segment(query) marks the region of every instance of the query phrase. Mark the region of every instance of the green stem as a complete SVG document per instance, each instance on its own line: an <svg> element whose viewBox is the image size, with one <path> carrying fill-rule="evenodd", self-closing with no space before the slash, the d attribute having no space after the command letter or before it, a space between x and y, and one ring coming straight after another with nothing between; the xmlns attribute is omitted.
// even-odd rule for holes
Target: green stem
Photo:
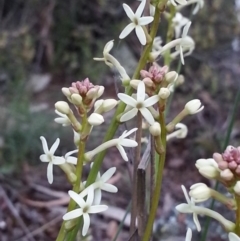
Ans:
<svg viewBox="0 0 240 241"><path fill-rule="evenodd" d="M157 210L161 192L162 181L163 175L163 171L165 162L166 152L166 135L167 135L165 127L165 123L164 112L160 112L160 123L162 130L161 134L161 138L164 149L164 154L163 152L160 156L159 154L159 160L158 162L159 168L157 172L157 175L155 189L151 203L151 207L150 212L145 231L142 241L149 241L151 238L152 229L155 217Z"/></svg>
<svg viewBox="0 0 240 241"><path fill-rule="evenodd" d="M236 216L236 223L235 221L236 227L235 232L239 237L240 235L240 197L237 195L235 195L236 205L237 203Z"/></svg>

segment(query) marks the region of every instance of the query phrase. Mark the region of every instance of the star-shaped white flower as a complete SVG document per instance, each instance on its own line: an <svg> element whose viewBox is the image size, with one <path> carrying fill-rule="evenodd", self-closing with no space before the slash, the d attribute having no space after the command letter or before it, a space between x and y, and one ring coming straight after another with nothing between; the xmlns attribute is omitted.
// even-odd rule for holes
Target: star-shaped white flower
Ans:
<svg viewBox="0 0 240 241"><path fill-rule="evenodd" d="M86 202L80 195L75 192L70 190L68 193L71 198L78 204L79 208L76 209L67 213L63 216L63 220L69 220L77 218L81 216L83 216L83 224L82 235L84 236L86 235L90 225L90 218L89 214L93 213L97 213L105 211L108 207L109 206L103 205L91 205L93 204L94 196L94 189L92 185L88 187L88 194Z"/></svg>
<svg viewBox="0 0 240 241"><path fill-rule="evenodd" d="M41 139L44 153L40 156L40 160L43 162L48 162L47 173L47 175L48 181L51 185L53 181L53 165L60 165L65 163L65 159L62 157L54 156L54 154L59 145L60 141L60 140L58 137L50 149L49 151L48 145L45 138L42 136L39 138Z"/></svg>
<svg viewBox="0 0 240 241"><path fill-rule="evenodd" d="M146 25L152 22L153 21L153 17L152 16L142 17L141 16L144 10L145 4L146 4L146 0L143 0L136 11L136 13L133 13L132 9L126 4L123 4L123 6L124 10L129 18L132 22L125 27L121 33L119 37L121 39L125 38L134 28L136 33L136 34L141 44L144 45L146 44L146 36L145 34L142 26Z"/></svg>
<svg viewBox="0 0 240 241"><path fill-rule="evenodd" d="M126 147L135 147L139 144L134 140L129 139L125 138L127 137L137 130L137 128L135 128L129 131L124 131L122 135L118 138L118 144L117 142L116 147L119 151L122 157L125 161L128 161L128 158L126 153L123 147L123 146Z"/></svg>
<svg viewBox="0 0 240 241"><path fill-rule="evenodd" d="M172 18L172 23L174 27L175 33L175 38L179 38L180 36L181 31L182 27L184 27L189 21L189 19L183 16L181 13L177 12L173 19Z"/></svg>
<svg viewBox="0 0 240 241"><path fill-rule="evenodd" d="M187 204L185 203L177 205L176 208L179 212L186 213L193 213L193 219L198 231L201 231L201 227L199 222L198 217L196 212L194 212L195 203L193 199L190 200L190 199L187 193L185 186L182 185L181 187L183 191L185 198L187 202Z"/></svg>
<svg viewBox="0 0 240 241"><path fill-rule="evenodd" d="M108 192L115 193L119 190L115 186L109 183L107 183L116 171L116 167L113 167L109 169L104 173L101 176L99 171L95 181L91 186L93 186L94 190L94 199L93 204L95 205L99 205L101 201L102 194L102 190ZM87 195L89 186L83 190L79 195L82 197L84 197ZM82 184L85 185L86 181ZM93 164L92 162L91 166L91 168Z"/></svg>
<svg viewBox="0 0 240 241"><path fill-rule="evenodd" d="M189 52L185 53L185 56L190 54L193 50L195 46L195 44L193 40L190 36L187 36L189 28L190 28L191 22L189 22L184 26L182 35L180 44L176 46L176 51L177 49L180 53L180 56L182 64L184 65L184 51L189 50L187 51Z"/></svg>
<svg viewBox="0 0 240 241"><path fill-rule="evenodd" d="M144 82L140 82L138 85L137 90L137 98L135 99L132 97L128 95L121 93L118 94L118 98L132 108L124 114L122 116L120 119L121 123L129 120L136 116L138 111L140 111L143 116L150 125L154 125L154 119L151 113L148 109L147 107L149 107L153 105L159 101L159 96L155 95L149 98L145 99L145 86Z"/></svg>
<svg viewBox="0 0 240 241"><path fill-rule="evenodd" d="M72 164L77 165L77 158L70 155L77 153L78 151L78 149L71 151L66 153L64 157L67 163L71 163Z"/></svg>

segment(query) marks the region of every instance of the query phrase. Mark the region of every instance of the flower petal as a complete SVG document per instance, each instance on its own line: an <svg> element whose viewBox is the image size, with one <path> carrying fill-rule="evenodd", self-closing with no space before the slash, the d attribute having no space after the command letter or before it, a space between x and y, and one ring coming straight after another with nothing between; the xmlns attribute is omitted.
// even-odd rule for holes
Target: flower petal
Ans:
<svg viewBox="0 0 240 241"><path fill-rule="evenodd" d="M189 228L188 227L185 239L185 241L191 241L192 237L192 230Z"/></svg>
<svg viewBox="0 0 240 241"><path fill-rule="evenodd" d="M94 196L94 189L92 185L90 185L89 188L88 194L86 202L87 205L91 206L93 202Z"/></svg>
<svg viewBox="0 0 240 241"><path fill-rule="evenodd" d="M146 108L141 108L140 111L143 116L150 125L153 125L154 123L155 122L153 117L150 111Z"/></svg>
<svg viewBox="0 0 240 241"><path fill-rule="evenodd" d="M104 53L109 53L112 48L113 48L114 44L114 40L110 40L112 41L107 42L104 48Z"/></svg>
<svg viewBox="0 0 240 241"><path fill-rule="evenodd" d="M127 35L129 35L131 31L135 28L135 25L132 23L131 23L127 25L122 31L119 36L120 39L124 39Z"/></svg>
<svg viewBox="0 0 240 241"><path fill-rule="evenodd" d="M116 171L116 167L113 167L109 169L101 176L101 180L104 182L108 181L113 175Z"/></svg>
<svg viewBox="0 0 240 241"><path fill-rule="evenodd" d="M82 231L82 235L85 236L87 234L90 224L90 217L88 213L84 213L83 216L83 220L84 222Z"/></svg>
<svg viewBox="0 0 240 241"><path fill-rule="evenodd" d="M142 26L142 25L146 25L152 22L154 18L150 16L146 17L141 17L138 22L138 24Z"/></svg>
<svg viewBox="0 0 240 241"><path fill-rule="evenodd" d="M124 138L125 138L132 134L134 131L135 133L138 128L134 128L128 131L124 131L122 135L120 136Z"/></svg>
<svg viewBox="0 0 240 241"><path fill-rule="evenodd" d="M153 95L155 96L152 96L144 101L144 105L145 107L149 107L153 105L159 101L159 96L157 95Z"/></svg>
<svg viewBox="0 0 240 241"><path fill-rule="evenodd" d="M124 3L123 6L124 10L126 14L133 23L135 15L132 10L128 5Z"/></svg>
<svg viewBox="0 0 240 241"><path fill-rule="evenodd" d="M228 235L229 239L229 241L240 241L240 238L234 233L230 232Z"/></svg>
<svg viewBox="0 0 240 241"><path fill-rule="evenodd" d="M77 158L75 157L69 156L68 158L67 156L66 162L69 163L76 165L77 165Z"/></svg>
<svg viewBox="0 0 240 241"><path fill-rule="evenodd" d="M103 190L108 192L115 193L119 190L118 189L117 187L113 185L108 183L104 183L101 188Z"/></svg>
<svg viewBox="0 0 240 241"><path fill-rule="evenodd" d="M184 27L183 29L182 38L186 37L188 33L191 23L191 21L189 21Z"/></svg>
<svg viewBox="0 0 240 241"><path fill-rule="evenodd" d="M63 216L63 220L69 220L74 219L81 216L83 213L82 209L81 208L77 208L79 209L76 209L67 213Z"/></svg>
<svg viewBox="0 0 240 241"><path fill-rule="evenodd" d="M52 160L52 163L55 165L60 165L65 163L65 159L62 157L58 157L54 156Z"/></svg>
<svg viewBox="0 0 240 241"><path fill-rule="evenodd" d="M108 209L108 206L104 205L97 205L89 207L88 212L89 213L97 213L102 212Z"/></svg>
<svg viewBox="0 0 240 241"><path fill-rule="evenodd" d="M186 200L189 205L191 202L191 201L187 193L187 191L184 185L181 185L182 190L184 194Z"/></svg>
<svg viewBox="0 0 240 241"><path fill-rule="evenodd" d="M193 213L193 212L190 207L191 206L185 203L181 203L183 204L180 204L175 207L177 211L181 212L182 213Z"/></svg>
<svg viewBox="0 0 240 241"><path fill-rule="evenodd" d="M196 213L193 213L193 220L197 228L198 232L202 231L201 230L201 227L199 222L198 217Z"/></svg>
<svg viewBox="0 0 240 241"><path fill-rule="evenodd" d="M40 160L43 162L49 162L49 160L48 155L44 154L40 155Z"/></svg>
<svg viewBox="0 0 240 241"><path fill-rule="evenodd" d="M138 7L136 11L135 16L138 18L140 18L143 12L146 2L146 0L142 0L142 1Z"/></svg>
<svg viewBox="0 0 240 241"><path fill-rule="evenodd" d="M136 34L139 40L142 45L146 45L146 36L142 27L140 26L136 26L135 29Z"/></svg>
<svg viewBox="0 0 240 241"><path fill-rule="evenodd" d="M137 91L137 102L143 102L145 98L145 86L144 82L141 81L138 86Z"/></svg>
<svg viewBox="0 0 240 241"><path fill-rule="evenodd" d="M124 114L123 115L120 119L120 122L124 122L129 120L136 116L136 115L138 111L138 109L136 108L134 108Z"/></svg>
<svg viewBox="0 0 240 241"><path fill-rule="evenodd" d="M137 103L135 99L132 97L128 95L121 93L119 93L118 96L118 98L126 104L132 107L136 107L136 103Z"/></svg>
<svg viewBox="0 0 240 241"><path fill-rule="evenodd" d="M42 142L42 144L43 150L45 154L48 154L49 151L46 139L44 138L46 137L41 136L40 138Z"/></svg>
<svg viewBox="0 0 240 241"><path fill-rule="evenodd" d="M52 184L53 182L53 163L51 162L49 162L47 169L47 178L49 183Z"/></svg>
<svg viewBox="0 0 240 241"><path fill-rule="evenodd" d="M86 206L86 202L84 200L80 195L75 192L71 190L69 190L68 193L71 198L77 203L79 207L84 208Z"/></svg>
<svg viewBox="0 0 240 241"><path fill-rule="evenodd" d="M127 139L123 139L119 141L119 143L121 146L128 147L134 147L138 146L138 144L135 140Z"/></svg>
<svg viewBox="0 0 240 241"><path fill-rule="evenodd" d="M78 149L71 151L66 153L65 155L65 159L66 158L72 155L73 154L78 152Z"/></svg>
<svg viewBox="0 0 240 241"><path fill-rule="evenodd" d="M50 153L53 154L54 154L59 145L60 141L60 140L58 137L52 146L50 150Z"/></svg>
<svg viewBox="0 0 240 241"><path fill-rule="evenodd" d="M124 149L121 145L117 145L116 148L119 150L120 154L125 161L128 161L128 158L126 153Z"/></svg>
<svg viewBox="0 0 240 241"><path fill-rule="evenodd" d="M102 193L101 195L101 190L102 189L98 188L94 190L94 196L93 205L99 205L101 201Z"/></svg>
<svg viewBox="0 0 240 241"><path fill-rule="evenodd" d="M185 64L184 59L182 46L180 44L179 48L180 52L180 56L182 64L184 65Z"/></svg>

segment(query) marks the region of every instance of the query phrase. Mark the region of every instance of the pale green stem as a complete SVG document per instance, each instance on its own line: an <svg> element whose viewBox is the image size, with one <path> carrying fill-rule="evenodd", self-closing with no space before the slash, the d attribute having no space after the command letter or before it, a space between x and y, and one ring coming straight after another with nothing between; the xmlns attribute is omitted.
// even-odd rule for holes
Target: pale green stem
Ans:
<svg viewBox="0 0 240 241"><path fill-rule="evenodd" d="M166 126L167 131L169 132L173 131L176 125L177 124L183 120L183 118L187 116L188 114L184 108L170 123Z"/></svg>

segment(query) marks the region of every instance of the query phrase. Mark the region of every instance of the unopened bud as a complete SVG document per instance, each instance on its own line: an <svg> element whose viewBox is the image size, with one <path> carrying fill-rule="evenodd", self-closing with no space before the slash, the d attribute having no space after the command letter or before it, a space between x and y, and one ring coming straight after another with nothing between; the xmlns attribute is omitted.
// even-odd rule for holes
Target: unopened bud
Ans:
<svg viewBox="0 0 240 241"><path fill-rule="evenodd" d="M185 110L186 110L188 114L193 115L191 114L195 114L203 110L204 106L202 106L201 101L199 99L195 99L190 101L185 105Z"/></svg>
<svg viewBox="0 0 240 241"><path fill-rule="evenodd" d="M151 78L147 77L143 79L144 84L148 87L152 87L154 84Z"/></svg>
<svg viewBox="0 0 240 241"><path fill-rule="evenodd" d="M104 100L102 107L103 107L103 111L106 112L107 112L113 109L118 103L118 101L114 99L106 99L108 100Z"/></svg>
<svg viewBox="0 0 240 241"><path fill-rule="evenodd" d="M88 99L91 99L96 98L97 92L98 92L96 88L91 88L87 93L86 95Z"/></svg>
<svg viewBox="0 0 240 241"><path fill-rule="evenodd" d="M216 162L213 158L209 158L207 159L198 159L196 162L195 166L199 169L203 167L210 166L214 166L212 167L218 168L218 164Z"/></svg>
<svg viewBox="0 0 240 241"><path fill-rule="evenodd" d="M73 129L74 135L74 144L77 146L79 146L80 139L81 137L79 133L74 130Z"/></svg>
<svg viewBox="0 0 240 241"><path fill-rule="evenodd" d="M167 99L169 97L170 93L169 89L167 88L161 88L158 94L161 99Z"/></svg>
<svg viewBox="0 0 240 241"><path fill-rule="evenodd" d="M207 167L202 167L199 169L199 173L206 178L210 179L214 179L218 177L219 176L219 172L218 169L214 168L216 167L210 166L205 166Z"/></svg>
<svg viewBox="0 0 240 241"><path fill-rule="evenodd" d="M103 102L105 101L102 99L98 100L94 103L94 112L95 112L102 113L102 107L101 109ZM100 112L99 111L100 107L101 108Z"/></svg>
<svg viewBox="0 0 240 241"><path fill-rule="evenodd" d="M175 83L177 86L182 85L184 83L185 79L183 75L179 75L176 80Z"/></svg>
<svg viewBox="0 0 240 241"><path fill-rule="evenodd" d="M176 71L172 71L168 72L165 76L165 80L169 83L171 83L175 82L175 81L178 77L178 75Z"/></svg>
<svg viewBox="0 0 240 241"><path fill-rule="evenodd" d="M104 92L105 89L104 86L99 86L99 87L96 97L97 98L101 97Z"/></svg>
<svg viewBox="0 0 240 241"><path fill-rule="evenodd" d="M220 172L220 174L221 178L225 180L226 181L231 181L234 177L233 173L229 170L231 169L226 169Z"/></svg>
<svg viewBox="0 0 240 241"><path fill-rule="evenodd" d="M132 88L137 89L138 85L141 81L136 79L134 79L130 81L130 85Z"/></svg>
<svg viewBox="0 0 240 241"><path fill-rule="evenodd" d="M71 96L71 92L70 92L69 88L63 87L62 89L62 93L67 97L69 98Z"/></svg>
<svg viewBox="0 0 240 241"><path fill-rule="evenodd" d="M149 127L149 129L150 133L154 136L159 136L161 133L161 128L159 123L158 122L154 122L154 124Z"/></svg>
<svg viewBox="0 0 240 241"><path fill-rule="evenodd" d="M68 115L70 111L70 108L67 102L63 101L59 101L55 103L55 106L56 110L63 114L64 114Z"/></svg>
<svg viewBox="0 0 240 241"><path fill-rule="evenodd" d="M202 202L208 200L211 196L211 190L206 184L202 183L198 183L193 185L190 187L190 190L189 195L193 198L195 202Z"/></svg>
<svg viewBox="0 0 240 241"><path fill-rule="evenodd" d="M92 113L88 118L88 123L93 126L97 126L102 124L104 121L104 119L102 115L96 113Z"/></svg>
<svg viewBox="0 0 240 241"><path fill-rule="evenodd" d="M72 94L71 97L72 103L77 106L82 105L82 97L78 94Z"/></svg>
<svg viewBox="0 0 240 241"><path fill-rule="evenodd" d="M240 181L237 181L234 187L235 188L233 188L235 193L240 196Z"/></svg>

